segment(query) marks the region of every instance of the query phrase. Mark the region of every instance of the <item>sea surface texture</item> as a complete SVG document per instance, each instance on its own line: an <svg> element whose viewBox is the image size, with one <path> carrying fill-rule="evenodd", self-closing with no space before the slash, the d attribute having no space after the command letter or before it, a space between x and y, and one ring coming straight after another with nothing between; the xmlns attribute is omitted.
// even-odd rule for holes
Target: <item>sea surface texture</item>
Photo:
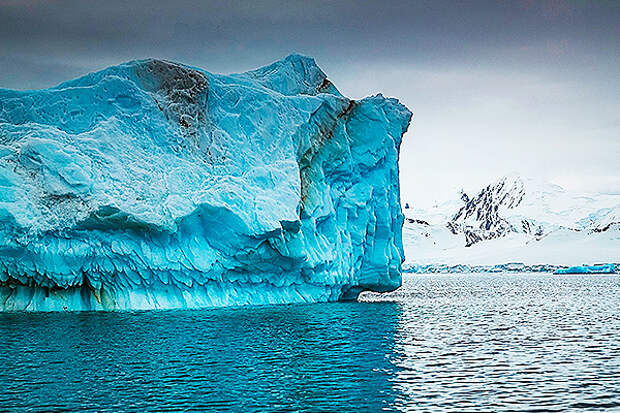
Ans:
<svg viewBox="0 0 620 413"><path fill-rule="evenodd" d="M617 340L620 327L620 276L563 276L523 274L405 275L403 288L386 295L362 295L361 302L308 304L146 312L0 313L0 411L248 411L473 411L617 411L620 407L620 347Z"/></svg>
<svg viewBox="0 0 620 413"><path fill-rule="evenodd" d="M134 61L99 71L46 90L20 91L0 89L0 311L15 310L41 311L193 308L253 304L321 302L355 298L361 290L388 291L400 286L403 255L398 160L401 137L408 127L412 113L395 99L379 95L355 101L343 96L310 57L292 55L269 66L241 74L219 75L172 62L157 60Z"/></svg>

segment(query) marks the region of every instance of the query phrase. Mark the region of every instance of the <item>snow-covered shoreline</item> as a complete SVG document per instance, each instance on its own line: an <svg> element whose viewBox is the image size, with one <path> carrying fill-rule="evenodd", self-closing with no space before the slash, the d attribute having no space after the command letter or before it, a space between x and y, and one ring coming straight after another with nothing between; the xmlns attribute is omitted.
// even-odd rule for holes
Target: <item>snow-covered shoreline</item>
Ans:
<svg viewBox="0 0 620 413"><path fill-rule="evenodd" d="M425 274L439 273L444 274L471 273L522 273L526 272L543 273L553 273L559 270L565 270L571 267L566 265L540 264L529 265L519 262L512 262L510 263L491 265L468 265L458 264L454 265L440 264L429 264L425 265L415 264L406 265L402 268L404 273ZM613 266L615 274L620 274L620 263L598 263L590 265L608 265Z"/></svg>

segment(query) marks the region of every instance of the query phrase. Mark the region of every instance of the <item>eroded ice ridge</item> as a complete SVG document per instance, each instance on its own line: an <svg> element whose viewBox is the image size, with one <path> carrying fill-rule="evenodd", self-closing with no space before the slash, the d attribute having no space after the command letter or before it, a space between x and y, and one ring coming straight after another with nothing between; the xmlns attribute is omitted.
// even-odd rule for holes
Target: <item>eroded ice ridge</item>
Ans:
<svg viewBox="0 0 620 413"><path fill-rule="evenodd" d="M0 91L0 310L56 310L145 309L326 301L353 298L362 290L387 291L400 286L403 255L401 232L403 220L399 202L398 157L401 140L412 114L396 100L377 95L356 102L342 96L310 58L295 54L262 69L236 75L217 75L171 62L155 60L136 61L109 68L43 91Z"/></svg>

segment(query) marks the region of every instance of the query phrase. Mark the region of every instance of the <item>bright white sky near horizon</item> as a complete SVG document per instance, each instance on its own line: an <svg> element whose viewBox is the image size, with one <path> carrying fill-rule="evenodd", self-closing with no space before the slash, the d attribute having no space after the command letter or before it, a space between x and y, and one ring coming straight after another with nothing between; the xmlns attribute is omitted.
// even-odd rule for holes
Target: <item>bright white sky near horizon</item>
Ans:
<svg viewBox="0 0 620 413"><path fill-rule="evenodd" d="M572 191L620 193L620 2L569 0L462 1L425 1L337 2L317 1L201 2L190 0L154 3L140 0L129 3L113 0L88 4L75 0L7 0L0 2L0 87L22 89L47 87L94 70L129 60L150 57L169 59L221 73L244 71L267 64L294 51L312 56L345 96L358 98L377 93L397 97L414 112L414 120L402 143L400 164L402 200L421 208L457 196L459 188L472 193L503 175L514 172L559 184Z"/></svg>

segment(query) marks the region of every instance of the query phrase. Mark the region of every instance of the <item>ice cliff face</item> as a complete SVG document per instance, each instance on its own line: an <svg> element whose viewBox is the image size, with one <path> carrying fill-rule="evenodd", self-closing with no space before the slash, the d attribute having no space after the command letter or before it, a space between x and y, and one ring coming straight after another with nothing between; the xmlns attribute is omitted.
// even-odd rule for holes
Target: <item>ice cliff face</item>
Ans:
<svg viewBox="0 0 620 413"><path fill-rule="evenodd" d="M344 98L309 57L294 55L256 71L224 76L161 60L136 61L106 69L46 90L32 91L0 90L0 310L80 310L176 308L253 304L327 301L354 298L362 290L388 291L400 286L403 255L401 232L403 220L399 202L398 157L401 138L409 124L411 113L395 99L376 96L357 101Z"/></svg>

